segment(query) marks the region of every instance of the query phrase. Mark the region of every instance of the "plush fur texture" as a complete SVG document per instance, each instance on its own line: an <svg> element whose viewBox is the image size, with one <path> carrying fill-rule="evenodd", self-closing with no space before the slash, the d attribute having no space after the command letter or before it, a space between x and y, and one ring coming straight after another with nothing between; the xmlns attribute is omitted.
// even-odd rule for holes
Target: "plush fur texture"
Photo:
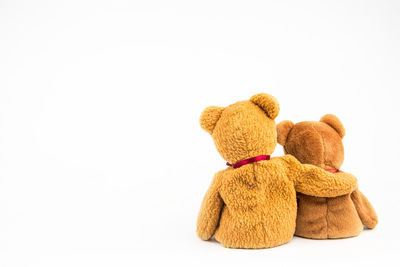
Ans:
<svg viewBox="0 0 400 267"><path fill-rule="evenodd" d="M304 237L317 239L342 238L356 236L363 230L363 224L369 228L374 228L377 223L377 215L369 201L359 190L355 190L351 195L349 194L333 198L325 198L309 196L301 193L297 194L298 202L298 211L295 234ZM325 169L340 169L344 159L344 151L342 140L345 134L345 130L342 124L338 118L331 113L322 117L319 122L315 122L307 121L294 124L290 121L283 121L277 125L278 141L284 148L285 154L289 154L294 156L302 163L312 164ZM343 174L342 171L336 174Z"/></svg>
<svg viewBox="0 0 400 267"><path fill-rule="evenodd" d="M229 167L216 174L203 200L197 222L197 235L204 240L208 240L213 236L226 247L235 248L265 248L277 246L288 242L292 239L295 229L297 208L296 199L296 191L309 195L331 197L351 193L357 186L357 181L352 175L344 173L336 174L330 174L315 166L300 163L293 157L288 155L269 160L248 164L236 169ZM271 155L275 148L277 137L276 126L274 120L279 111L279 105L275 98L266 94L259 94L254 96L248 101L241 101L224 108L207 108L201 117L200 124L212 137L218 151L227 162L234 163L249 158L261 155Z"/></svg>

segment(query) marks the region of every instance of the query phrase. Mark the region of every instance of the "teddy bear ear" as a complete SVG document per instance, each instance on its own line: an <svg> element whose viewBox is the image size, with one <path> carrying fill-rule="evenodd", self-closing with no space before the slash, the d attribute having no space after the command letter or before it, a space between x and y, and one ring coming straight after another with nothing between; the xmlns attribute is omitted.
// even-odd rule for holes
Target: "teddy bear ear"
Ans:
<svg viewBox="0 0 400 267"><path fill-rule="evenodd" d="M339 135L342 139L345 135L345 130L343 125L339 119L339 118L332 114L326 114L328 115L324 115L319 121L327 124L335 130Z"/></svg>
<svg viewBox="0 0 400 267"><path fill-rule="evenodd" d="M208 132L210 134L212 134L215 127L223 112L224 108L215 106L210 106L205 109L202 113L200 117L200 124L201 128Z"/></svg>
<svg viewBox="0 0 400 267"><path fill-rule="evenodd" d="M268 94L262 93L261 94L257 94L251 97L250 100L252 102L258 106L266 113L268 117L274 120L278 115L279 113L279 104L275 97L272 96Z"/></svg>
<svg viewBox="0 0 400 267"><path fill-rule="evenodd" d="M284 121L283 121L277 124L277 141L280 145L284 146L286 144L287 138L290 132L294 125L295 124L291 121L288 120Z"/></svg>

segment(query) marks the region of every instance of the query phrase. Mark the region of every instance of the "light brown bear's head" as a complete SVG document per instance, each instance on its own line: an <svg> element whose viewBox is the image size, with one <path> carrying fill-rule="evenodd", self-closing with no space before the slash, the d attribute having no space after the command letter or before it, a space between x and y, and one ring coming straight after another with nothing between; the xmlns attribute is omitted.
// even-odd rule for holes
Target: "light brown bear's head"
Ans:
<svg viewBox="0 0 400 267"><path fill-rule="evenodd" d="M205 109L202 113L200 119L200 124L202 128L211 134L218 151L225 160L231 163L235 163L244 159L262 155L271 155L275 148L277 136L275 120L279 112L279 105L277 101L273 96L266 94L258 94L251 97L249 101L241 101L233 104L225 108L212 106Z"/></svg>
<svg viewBox="0 0 400 267"><path fill-rule="evenodd" d="M326 169L339 169L344 160L344 148L342 143L342 139L345 134L345 130L339 119L335 115L330 114L323 116L319 122L309 121L300 122L296 124L290 121L282 121L277 125L278 141L284 148L285 154L290 154L297 158L301 163L310 164Z"/></svg>

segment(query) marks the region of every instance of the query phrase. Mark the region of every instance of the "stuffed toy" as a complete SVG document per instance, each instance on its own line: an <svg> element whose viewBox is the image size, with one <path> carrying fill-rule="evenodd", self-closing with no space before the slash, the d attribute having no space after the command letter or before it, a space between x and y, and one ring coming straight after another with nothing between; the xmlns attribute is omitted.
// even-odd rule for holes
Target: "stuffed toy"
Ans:
<svg viewBox="0 0 400 267"><path fill-rule="evenodd" d="M315 197L303 192L297 193L298 205L298 210L295 235L308 238L319 239L327 239L353 237L359 235L365 226L371 229L375 227L378 221L377 216L372 206L366 197L357 189L350 194L331 198ZM284 148L285 154L289 154L295 157L302 163L311 164L326 170L327 174L343 174L344 172L339 171L344 159L344 148L342 143L342 139L345 134L345 130L339 119L333 115L329 114L322 117L319 122L306 121L295 124L290 121L283 121L277 125L278 141Z"/></svg>
<svg viewBox="0 0 400 267"><path fill-rule="evenodd" d="M273 96L266 94L256 94L248 101L240 101L225 108L213 106L205 109L201 115L200 122L201 127L211 135L218 151L229 167L216 173L202 203L198 217L197 226L197 234L202 240L207 240L213 237L225 247L234 248L267 248L277 246L289 242L293 237L295 230L297 209L296 196L296 191L309 195L321 197L331 197L348 194L357 187L357 179L350 174L342 173L333 174L313 165L302 164L290 155L279 157L269 158L275 148L277 141L277 133L275 119L279 112L279 106L277 101Z"/></svg>

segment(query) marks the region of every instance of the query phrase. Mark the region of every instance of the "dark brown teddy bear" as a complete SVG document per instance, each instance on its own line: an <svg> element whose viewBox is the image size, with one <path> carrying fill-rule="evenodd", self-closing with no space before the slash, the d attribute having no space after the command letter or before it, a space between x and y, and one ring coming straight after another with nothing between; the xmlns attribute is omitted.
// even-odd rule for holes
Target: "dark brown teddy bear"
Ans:
<svg viewBox="0 0 400 267"><path fill-rule="evenodd" d="M373 207L368 200L359 190L355 190L353 193L337 197L331 198L314 197L298 193L298 210L295 235L315 239L342 238L356 236L363 230L363 225L371 229L376 226L378 219ZM277 125L278 139L278 143L284 147L285 154L290 154L294 156L303 164L312 164L332 173L342 172L339 171L344 159L344 151L342 140L345 134L345 130L342 124L338 118L331 113L322 117L319 122L309 121L300 122L296 124L290 121L283 121Z"/></svg>

